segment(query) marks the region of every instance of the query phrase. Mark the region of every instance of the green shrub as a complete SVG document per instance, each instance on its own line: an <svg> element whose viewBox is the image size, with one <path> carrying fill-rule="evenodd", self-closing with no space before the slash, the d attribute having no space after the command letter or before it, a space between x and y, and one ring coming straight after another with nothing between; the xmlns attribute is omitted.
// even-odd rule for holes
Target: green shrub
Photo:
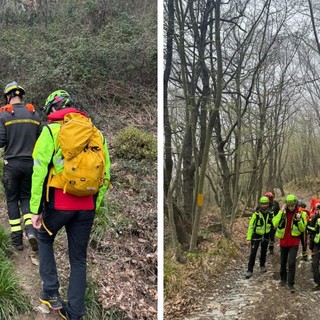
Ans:
<svg viewBox="0 0 320 320"><path fill-rule="evenodd" d="M130 126L119 132L115 138L115 150L117 155L124 158L129 159L155 159L157 152L157 146L155 138L150 134L144 132L137 128Z"/></svg>

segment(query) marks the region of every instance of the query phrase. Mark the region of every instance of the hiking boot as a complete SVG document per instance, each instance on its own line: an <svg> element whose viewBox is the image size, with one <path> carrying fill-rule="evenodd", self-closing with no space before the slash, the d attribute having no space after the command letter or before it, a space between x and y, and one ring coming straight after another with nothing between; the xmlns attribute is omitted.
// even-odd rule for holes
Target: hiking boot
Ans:
<svg viewBox="0 0 320 320"><path fill-rule="evenodd" d="M312 290L315 291L320 291L320 284L315 284Z"/></svg>
<svg viewBox="0 0 320 320"><path fill-rule="evenodd" d="M293 285L288 285L288 288L291 293L295 293L295 289Z"/></svg>
<svg viewBox="0 0 320 320"><path fill-rule="evenodd" d="M63 307L62 302L60 299L59 295L55 295L51 296L47 294L42 291L41 291L39 299L41 303L42 303L48 306L52 309L54 310L58 310L62 308Z"/></svg>
<svg viewBox="0 0 320 320"><path fill-rule="evenodd" d="M252 272L248 271L247 272L245 276L246 279L248 279L252 276Z"/></svg>
<svg viewBox="0 0 320 320"><path fill-rule="evenodd" d="M38 247L37 232L33 227L32 225L27 225L25 229L26 236L33 251L38 251Z"/></svg>
<svg viewBox="0 0 320 320"><path fill-rule="evenodd" d="M62 303L63 307L62 308L58 310L58 312L61 318L65 320L81 320L81 317L74 317L70 316L68 312L67 311L68 308L66 302L63 301Z"/></svg>
<svg viewBox="0 0 320 320"><path fill-rule="evenodd" d="M23 244L22 233L20 230L19 232L15 232L11 233L11 235L12 243L15 249L19 251L22 251L23 249Z"/></svg>
<svg viewBox="0 0 320 320"><path fill-rule="evenodd" d="M261 273L263 273L267 272L267 270L266 266L261 266L260 269Z"/></svg>
<svg viewBox="0 0 320 320"><path fill-rule="evenodd" d="M19 243L13 242L13 244L14 248L18 251L23 251L23 247L24 249L23 244L21 240L21 243Z"/></svg>
<svg viewBox="0 0 320 320"><path fill-rule="evenodd" d="M31 247L33 251L37 252L38 250L38 241L35 235L31 234L28 236L28 240Z"/></svg>
<svg viewBox="0 0 320 320"><path fill-rule="evenodd" d="M281 287L285 287L286 283L286 281L285 280L281 280L279 283Z"/></svg>

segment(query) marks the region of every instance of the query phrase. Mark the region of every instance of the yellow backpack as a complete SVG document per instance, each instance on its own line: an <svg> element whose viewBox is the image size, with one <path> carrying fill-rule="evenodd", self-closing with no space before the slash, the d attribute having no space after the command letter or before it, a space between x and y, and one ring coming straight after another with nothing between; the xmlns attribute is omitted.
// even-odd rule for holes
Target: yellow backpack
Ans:
<svg viewBox="0 0 320 320"><path fill-rule="evenodd" d="M85 196L97 194L99 189L103 184L105 180L105 161L106 157L103 144L103 137L89 118L77 113L70 113L65 116L58 135L57 142L56 151L61 148L64 164L64 170L60 173L53 174L53 166L49 175L48 185L56 188L63 189L63 192L77 196Z"/></svg>

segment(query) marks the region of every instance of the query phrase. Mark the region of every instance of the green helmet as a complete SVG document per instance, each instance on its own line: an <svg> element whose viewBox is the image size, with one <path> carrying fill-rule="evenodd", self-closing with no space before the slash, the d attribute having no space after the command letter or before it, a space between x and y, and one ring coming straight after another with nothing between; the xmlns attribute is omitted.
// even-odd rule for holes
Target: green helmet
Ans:
<svg viewBox="0 0 320 320"><path fill-rule="evenodd" d="M57 90L50 94L46 100L45 105L43 109L47 115L51 112L52 107L53 107L57 110L63 109L64 108L73 104L73 101L68 92L64 90Z"/></svg>
<svg viewBox="0 0 320 320"><path fill-rule="evenodd" d="M259 204L269 204L269 198L265 196L262 196L259 200Z"/></svg>
<svg viewBox="0 0 320 320"><path fill-rule="evenodd" d="M25 91L22 86L21 86L15 81L12 82L7 84L4 89L3 94L6 97L8 95L12 96L10 97L16 96L20 96L22 97L25 93Z"/></svg>
<svg viewBox="0 0 320 320"><path fill-rule="evenodd" d="M291 194L289 195L287 195L285 199L285 201L286 205L291 206L292 206L297 204L297 197L295 195Z"/></svg>

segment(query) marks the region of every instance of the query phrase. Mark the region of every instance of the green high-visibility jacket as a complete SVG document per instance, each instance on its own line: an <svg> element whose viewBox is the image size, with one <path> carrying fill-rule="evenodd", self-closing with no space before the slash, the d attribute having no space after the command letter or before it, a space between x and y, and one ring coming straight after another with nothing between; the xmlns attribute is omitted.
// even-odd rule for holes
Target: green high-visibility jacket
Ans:
<svg viewBox="0 0 320 320"><path fill-rule="evenodd" d="M316 215L310 222L307 226L307 229L312 232L313 238L312 236L313 240L312 241L317 244L320 243L320 219L318 215Z"/></svg>
<svg viewBox="0 0 320 320"><path fill-rule="evenodd" d="M249 225L247 233L247 240L252 240L253 235L257 234L255 235L261 236L265 234L270 233L272 225L273 211L270 211L268 207L267 209L264 213L260 211L256 212L253 213L249 222Z"/></svg>
<svg viewBox="0 0 320 320"><path fill-rule="evenodd" d="M54 153L60 128L60 123L54 122L47 125L51 128L49 130L45 125L36 143L32 154L34 162L33 168L32 183L30 205L30 213L37 214L41 213L42 207L43 191L46 186L44 184L51 165L55 166L53 172L58 173L62 172L64 167L62 153L60 148ZM105 167L105 182L99 190L97 197L95 206L96 210L100 207L104 195L109 186L110 176L110 159L106 141L101 134L101 137L104 141L104 148L106 156Z"/></svg>
<svg viewBox="0 0 320 320"><path fill-rule="evenodd" d="M280 239L284 238L286 227L287 222L286 213L281 210L279 210L278 214L273 218L272 222L275 228L277 228L276 231L275 236ZM301 216L300 221L297 221L294 217L291 224L291 235L295 237L297 237L306 230L307 219L306 221L307 213L305 212L300 212Z"/></svg>

